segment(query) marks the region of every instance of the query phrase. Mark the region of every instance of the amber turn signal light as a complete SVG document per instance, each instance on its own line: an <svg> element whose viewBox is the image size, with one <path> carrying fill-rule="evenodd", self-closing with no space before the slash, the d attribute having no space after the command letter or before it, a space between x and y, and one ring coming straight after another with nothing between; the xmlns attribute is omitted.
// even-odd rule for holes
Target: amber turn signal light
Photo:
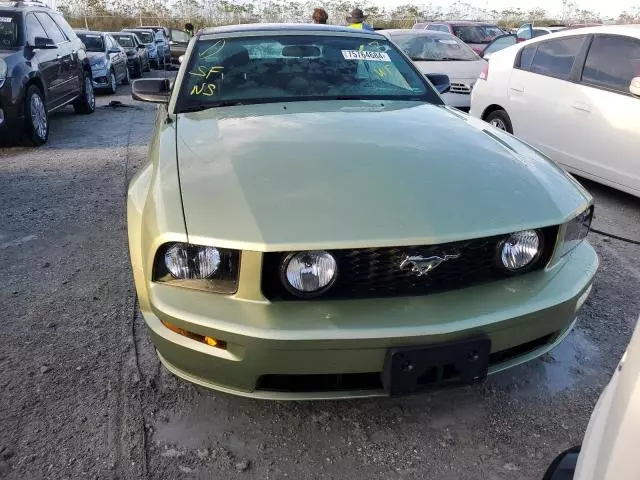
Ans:
<svg viewBox="0 0 640 480"><path fill-rule="evenodd" d="M171 323L167 322L163 320L162 323L165 327L174 332L178 334L205 344L209 346L226 350L227 346L226 342L207 336L188 331Z"/></svg>

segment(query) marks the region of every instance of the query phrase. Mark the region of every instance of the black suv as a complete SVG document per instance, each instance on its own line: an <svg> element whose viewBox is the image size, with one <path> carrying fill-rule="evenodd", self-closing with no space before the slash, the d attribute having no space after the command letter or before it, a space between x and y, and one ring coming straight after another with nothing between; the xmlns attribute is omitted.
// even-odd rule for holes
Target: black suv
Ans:
<svg viewBox="0 0 640 480"><path fill-rule="evenodd" d="M90 64L83 44L61 14L36 1L26 1L8 2L0 0L0 140L7 140L15 138L10 131L17 130L21 133L22 140L32 145L41 145L47 141L49 133L48 113L72 103L76 112L87 114L95 111L95 101Z"/></svg>

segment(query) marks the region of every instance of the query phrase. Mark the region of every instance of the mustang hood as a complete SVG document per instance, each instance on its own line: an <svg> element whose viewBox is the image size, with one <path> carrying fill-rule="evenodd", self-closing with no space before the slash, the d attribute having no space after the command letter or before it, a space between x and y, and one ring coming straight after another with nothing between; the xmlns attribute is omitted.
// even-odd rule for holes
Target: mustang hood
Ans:
<svg viewBox="0 0 640 480"><path fill-rule="evenodd" d="M186 227L190 242L261 251L429 244L480 237L563 223L588 205L592 198L565 172L522 143L480 121L439 106L402 102L324 101L228 107L177 115L178 163Z"/></svg>

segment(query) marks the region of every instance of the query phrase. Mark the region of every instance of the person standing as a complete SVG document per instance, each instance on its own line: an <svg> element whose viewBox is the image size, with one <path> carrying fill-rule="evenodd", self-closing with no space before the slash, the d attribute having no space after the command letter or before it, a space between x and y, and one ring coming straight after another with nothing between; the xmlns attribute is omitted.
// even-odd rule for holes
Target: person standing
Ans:
<svg viewBox="0 0 640 480"><path fill-rule="evenodd" d="M372 26L368 24L364 23L366 19L366 17L361 9L356 8L351 12L350 16L346 18L349 27L358 29L369 30L374 30Z"/></svg>
<svg viewBox="0 0 640 480"><path fill-rule="evenodd" d="M315 8L313 14L312 18L314 23L317 24L326 24L328 20L329 17L326 11L322 8Z"/></svg>

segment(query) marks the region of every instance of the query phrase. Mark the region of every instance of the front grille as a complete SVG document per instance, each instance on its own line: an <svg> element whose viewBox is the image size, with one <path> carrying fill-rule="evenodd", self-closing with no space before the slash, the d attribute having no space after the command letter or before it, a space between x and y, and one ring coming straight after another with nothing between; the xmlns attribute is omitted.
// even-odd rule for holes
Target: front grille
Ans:
<svg viewBox="0 0 640 480"><path fill-rule="evenodd" d="M453 93L469 95L471 93L472 87L466 84L462 83L451 83L450 92Z"/></svg>
<svg viewBox="0 0 640 480"><path fill-rule="evenodd" d="M313 300L423 295L457 289L507 277L513 275L498 267L497 246L509 236L509 234L437 245L333 250L329 252L336 258L338 266L338 274L336 282L330 289ZM264 254L262 276L262 292L268 300L301 300L285 288L280 276L282 261L289 252L276 252ZM408 256L430 257L459 254L459 258L443 262L428 274L420 276L412 272L410 267L400 268L400 264ZM551 258L558 227L542 228L543 240L542 254L528 271L543 268Z"/></svg>

